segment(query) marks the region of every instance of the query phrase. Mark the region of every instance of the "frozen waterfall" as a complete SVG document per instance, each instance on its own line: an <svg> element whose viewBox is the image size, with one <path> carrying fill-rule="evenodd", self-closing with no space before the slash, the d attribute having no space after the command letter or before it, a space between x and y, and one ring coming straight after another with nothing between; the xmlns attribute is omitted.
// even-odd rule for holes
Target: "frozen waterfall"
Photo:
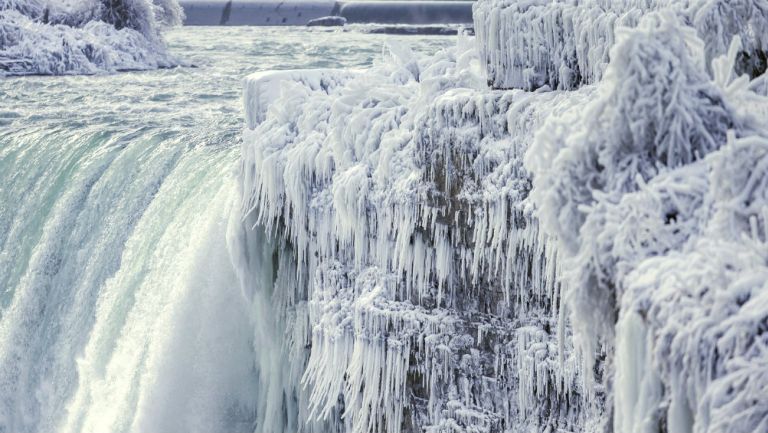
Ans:
<svg viewBox="0 0 768 433"><path fill-rule="evenodd" d="M221 55L219 69L241 62L244 119L230 106L241 89L214 65L205 74L167 69L129 77L8 78L0 85L14 106L0 111L0 432L479 433L739 433L768 431L768 52L767 0L480 0L473 6L476 37L462 31L450 47L419 54L404 37L368 42L378 54L372 63L353 32L311 28L289 37L266 30L237 29L240 57ZM99 1L0 0L0 75L94 73L173 66L160 30L179 21L181 12L171 0ZM330 49L311 61L294 61L316 47L307 40L335 38L339 56L360 56L346 63L330 61ZM232 47L199 27L200 39L189 51ZM48 95L46 101L30 106L29 89ZM78 106L92 111L75 117Z"/></svg>

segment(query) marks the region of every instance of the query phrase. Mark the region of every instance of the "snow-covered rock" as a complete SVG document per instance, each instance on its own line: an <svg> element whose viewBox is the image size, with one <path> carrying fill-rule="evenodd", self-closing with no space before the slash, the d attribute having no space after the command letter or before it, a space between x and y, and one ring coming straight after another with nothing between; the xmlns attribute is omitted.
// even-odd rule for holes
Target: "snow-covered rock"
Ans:
<svg viewBox="0 0 768 433"><path fill-rule="evenodd" d="M346 18L339 16L327 16L323 17L317 18L308 21L306 25L312 27L318 26L321 27L331 27L344 26L347 22Z"/></svg>
<svg viewBox="0 0 768 433"><path fill-rule="evenodd" d="M750 33L761 25L762 2L745 2L742 9L717 9L718 2L695 2L682 9L644 1L566 3L533 1L509 3L508 8L624 7L634 21L610 29L610 39L600 43L593 77L567 86L545 80L537 91L490 89L486 81L488 39L460 37L456 48L420 58L402 46L389 46L384 57L370 69L352 74L328 71L282 73L249 78L245 97L249 121L244 132L242 173L244 233L254 226L266 232L275 257L266 265L275 271L268 294L286 372L264 385L271 409L293 414L290 424L273 419L258 431L439 432L586 431L700 433L762 431L768 426L766 351L768 228L768 81L748 56L762 53L762 35ZM540 57L540 70L561 71L560 57ZM512 27L507 39L524 38L530 27ZM561 36L571 24L558 18L550 22ZM266 98L259 83L280 80Z"/></svg>

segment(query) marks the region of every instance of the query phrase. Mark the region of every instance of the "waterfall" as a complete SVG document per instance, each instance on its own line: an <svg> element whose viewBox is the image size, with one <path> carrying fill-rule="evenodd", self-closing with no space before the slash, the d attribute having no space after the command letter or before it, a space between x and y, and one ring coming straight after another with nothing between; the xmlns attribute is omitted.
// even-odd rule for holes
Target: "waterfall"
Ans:
<svg viewBox="0 0 768 433"><path fill-rule="evenodd" d="M239 269L234 266L227 243L231 214L240 215L235 171L237 156L231 149L186 148L180 135L139 128L117 133L70 123L57 128L3 134L0 152L0 202L4 207L0 217L0 284L3 288L0 325L0 432L142 431L251 431L256 401L252 392L258 380L253 369L255 316L242 296Z"/></svg>

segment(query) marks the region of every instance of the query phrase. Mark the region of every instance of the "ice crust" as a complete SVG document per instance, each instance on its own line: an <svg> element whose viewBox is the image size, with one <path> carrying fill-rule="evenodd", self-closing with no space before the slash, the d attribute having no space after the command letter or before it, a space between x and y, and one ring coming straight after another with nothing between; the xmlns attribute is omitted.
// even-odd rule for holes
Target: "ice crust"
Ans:
<svg viewBox="0 0 768 433"><path fill-rule="evenodd" d="M260 423L256 431L451 432L585 431L702 433L768 430L768 224L768 84L750 59L763 58L761 34L728 30L735 9L717 9L713 1L666 9L662 3L626 1L625 7L644 11L623 27L603 27L600 73L565 87L553 81L536 90L488 88L488 30L479 26L476 40L461 36L456 47L425 58L413 55L405 46L390 45L372 69L350 73L292 71L267 77L280 88L266 97L258 88L265 75L249 77L244 88L249 123L244 131L242 177L244 222L269 234L274 277L266 303L274 308L271 321L280 336L284 374L265 385L267 401L294 417ZM560 14L560 2L480 2L475 10L543 8ZM767 11L760 2L745 2L750 29L763 27ZM567 3L581 13L609 9L607 2ZM506 27L505 42L527 32L526 28ZM559 58L542 58L539 66L560 69ZM690 10L700 10L704 21L691 20ZM562 35L571 24L555 20ZM505 57L517 55L507 44Z"/></svg>
<svg viewBox="0 0 768 433"><path fill-rule="evenodd" d="M175 0L0 0L0 76L37 74L42 75L87 74L105 73L127 70L144 70L177 65L178 61L167 52L161 33L164 28L182 23L183 12Z"/></svg>

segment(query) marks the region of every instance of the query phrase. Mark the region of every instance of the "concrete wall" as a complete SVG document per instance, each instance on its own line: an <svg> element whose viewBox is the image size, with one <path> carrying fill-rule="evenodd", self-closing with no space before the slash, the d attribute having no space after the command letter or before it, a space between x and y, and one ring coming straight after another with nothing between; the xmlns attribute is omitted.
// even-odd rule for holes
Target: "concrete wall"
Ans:
<svg viewBox="0 0 768 433"><path fill-rule="evenodd" d="M180 0L180 4L184 7L186 16L185 25L193 25L211 26L218 25L249 25L258 26L281 25L304 25L310 20L334 14L339 10L335 1L319 0L315 1L237 0Z"/></svg>
<svg viewBox="0 0 768 433"><path fill-rule="evenodd" d="M343 2L340 11L340 15L346 18L349 23L413 24L467 24L472 23L472 1L359 1L357 2Z"/></svg>
<svg viewBox="0 0 768 433"><path fill-rule="evenodd" d="M472 1L352 1L346 2L327 0L179 0L186 13L185 25L251 25L258 26L281 25L305 25L309 20L332 15L344 16L350 23L413 24L472 23Z"/></svg>

